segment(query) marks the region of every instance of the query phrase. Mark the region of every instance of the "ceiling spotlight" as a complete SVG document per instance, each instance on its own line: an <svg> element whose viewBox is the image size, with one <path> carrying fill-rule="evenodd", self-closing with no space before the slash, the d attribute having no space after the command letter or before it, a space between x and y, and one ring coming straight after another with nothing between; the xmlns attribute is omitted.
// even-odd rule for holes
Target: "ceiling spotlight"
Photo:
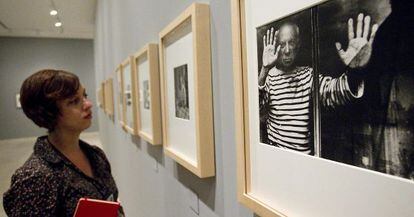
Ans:
<svg viewBox="0 0 414 217"><path fill-rule="evenodd" d="M59 27L63 25L62 24L61 22L56 22L55 25L55 27Z"/></svg>
<svg viewBox="0 0 414 217"><path fill-rule="evenodd" d="M53 16L57 15L57 11L55 10L51 10L50 13L51 16Z"/></svg>

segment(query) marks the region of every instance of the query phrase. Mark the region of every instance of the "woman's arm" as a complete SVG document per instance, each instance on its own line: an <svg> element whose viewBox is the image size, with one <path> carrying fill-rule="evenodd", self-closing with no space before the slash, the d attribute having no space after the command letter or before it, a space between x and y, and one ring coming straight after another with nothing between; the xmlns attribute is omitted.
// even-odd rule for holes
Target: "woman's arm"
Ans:
<svg viewBox="0 0 414 217"><path fill-rule="evenodd" d="M12 183L10 188L3 196L3 205L6 212L9 217L28 216L26 217L35 216L40 216L45 217L54 216L58 216L58 211L59 179L55 178L52 174L28 174L30 175L15 174L12 178Z"/></svg>

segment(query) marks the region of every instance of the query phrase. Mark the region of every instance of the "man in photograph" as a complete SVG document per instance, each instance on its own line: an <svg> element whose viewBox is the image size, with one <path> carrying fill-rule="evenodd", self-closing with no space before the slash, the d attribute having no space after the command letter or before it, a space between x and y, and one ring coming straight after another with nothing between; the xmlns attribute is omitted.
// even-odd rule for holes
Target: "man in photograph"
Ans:
<svg viewBox="0 0 414 217"><path fill-rule="evenodd" d="M313 84L313 68L308 66L300 66L296 63L298 54L301 48L300 29L297 24L287 22L276 31L271 27L263 37L263 43L262 66L259 75L258 82L260 94L260 102L261 120L265 119L267 131L267 142L271 145L282 148L298 151L305 154L313 154L312 139L311 133L312 129L312 93L314 89ZM335 44L341 59L349 68L354 69L363 68L368 62L371 56L372 44L378 26L370 24L370 17L359 14L355 33L353 19L348 20L348 46L345 51L340 43ZM335 108L337 106L344 105L362 96L364 89L364 83L360 75L344 74L336 78L320 75L318 79L319 98L322 106Z"/></svg>

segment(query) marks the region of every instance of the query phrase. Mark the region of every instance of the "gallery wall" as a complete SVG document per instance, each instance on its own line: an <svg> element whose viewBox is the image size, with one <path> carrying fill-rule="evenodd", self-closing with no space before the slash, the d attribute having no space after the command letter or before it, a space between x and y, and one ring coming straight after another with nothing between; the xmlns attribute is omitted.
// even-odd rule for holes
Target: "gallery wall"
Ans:
<svg viewBox="0 0 414 217"><path fill-rule="evenodd" d="M118 122L118 109L115 105L115 121L110 120L100 108L99 112L99 120L100 136L106 153L111 163L112 171L120 191L120 199L125 209L127 216L164 217L188 217L192 216L211 217L248 217L255 216L252 212L237 202L236 185L236 150L234 126L233 81L231 35L231 18L230 1L216 0L206 1L210 4L211 18L212 70L213 92L216 176L212 178L201 179L178 164L170 158L164 155L162 147L152 145L123 131ZM96 20L95 54L96 84L109 77L114 77L115 68L129 55L133 54L149 42L158 43L158 33L184 10L195 1L185 0L162 1L158 0L123 0L119 1L98 1Z"/></svg>
<svg viewBox="0 0 414 217"><path fill-rule="evenodd" d="M30 38L18 38L0 37L0 87L1 85L0 98L2 101L0 104L0 120L1 124L0 129L0 140L5 139L28 137L38 136L45 134L46 130L39 128L26 117L21 109L16 108L16 94L20 91L20 87L25 78L38 70L48 68L63 69L74 73L78 75L81 81L86 88L90 99L95 103L96 90L95 85L94 58L93 40L64 39ZM94 116L91 127L86 131L98 131L98 118ZM92 111L97 114L97 107L95 106Z"/></svg>

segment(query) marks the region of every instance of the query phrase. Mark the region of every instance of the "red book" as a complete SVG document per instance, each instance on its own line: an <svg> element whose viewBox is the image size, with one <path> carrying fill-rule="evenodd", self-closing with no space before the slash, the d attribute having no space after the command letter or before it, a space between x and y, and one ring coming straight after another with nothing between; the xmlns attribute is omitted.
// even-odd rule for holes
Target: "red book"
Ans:
<svg viewBox="0 0 414 217"><path fill-rule="evenodd" d="M74 217L117 217L118 215L118 210L120 207L120 203L117 202L101 200L85 198L81 198L78 202L75 212Z"/></svg>

